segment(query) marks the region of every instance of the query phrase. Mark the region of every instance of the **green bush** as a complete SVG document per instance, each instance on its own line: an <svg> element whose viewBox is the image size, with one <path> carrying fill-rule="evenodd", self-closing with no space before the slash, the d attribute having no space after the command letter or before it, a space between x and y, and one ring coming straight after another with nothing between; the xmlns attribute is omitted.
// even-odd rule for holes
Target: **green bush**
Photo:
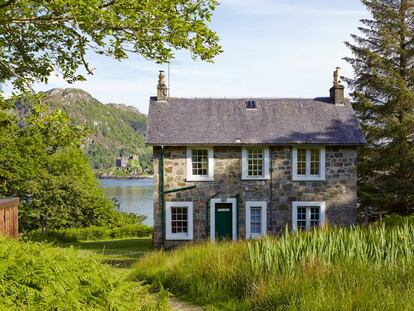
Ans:
<svg viewBox="0 0 414 311"><path fill-rule="evenodd" d="M117 238L136 237L147 237L151 235L153 231L153 227L146 226L146 225L141 224L139 225L127 225L120 227L116 227L111 230L111 238Z"/></svg>
<svg viewBox="0 0 414 311"><path fill-rule="evenodd" d="M44 240L48 241L69 242L90 241L122 238L131 237L147 237L152 234L153 228L143 224L128 224L121 227L108 228L106 227L97 227L75 228L63 229L49 230L47 235L42 235L41 230L35 230L27 234L27 238L34 241L40 241Z"/></svg>
<svg viewBox="0 0 414 311"><path fill-rule="evenodd" d="M98 257L78 253L75 249L64 249L52 247L42 243L10 241L0 238L0 310L7 310L155 310L161 310L166 308L164 300L154 295L149 294L147 287L129 279L126 271L113 268L108 265L100 263Z"/></svg>
<svg viewBox="0 0 414 311"><path fill-rule="evenodd" d="M386 226L386 227L390 227L399 226L406 224L414 224L414 215L407 216L403 216L396 214L390 214L392 215L387 215L383 220Z"/></svg>
<svg viewBox="0 0 414 311"><path fill-rule="evenodd" d="M396 227L374 226L366 228L331 228L293 234L288 232L278 239L269 237L256 241L249 241L214 243L206 243L185 247L169 252L158 252L150 254L140 260L136 265L134 275L137 280L148 280L156 284L160 283L176 295L203 305L210 305L211 309L226 310L386 310L412 310L414 303L414 223Z"/></svg>

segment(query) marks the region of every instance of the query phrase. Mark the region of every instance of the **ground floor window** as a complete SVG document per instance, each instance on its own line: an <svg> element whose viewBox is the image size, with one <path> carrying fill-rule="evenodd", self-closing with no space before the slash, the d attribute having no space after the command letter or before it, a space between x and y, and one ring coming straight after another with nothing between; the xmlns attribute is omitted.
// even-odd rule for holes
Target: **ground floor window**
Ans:
<svg viewBox="0 0 414 311"><path fill-rule="evenodd" d="M193 202L166 202L166 240L193 240Z"/></svg>
<svg viewBox="0 0 414 311"><path fill-rule="evenodd" d="M263 201L257 202L249 201L251 202L246 202L246 239L253 238L257 238L262 236L266 234L266 229L267 225L266 218L266 209L267 203Z"/></svg>
<svg viewBox="0 0 414 311"><path fill-rule="evenodd" d="M294 231L299 230L309 230L313 228L323 226L325 217L325 202L311 202L305 201L307 202L292 202L292 227Z"/></svg>

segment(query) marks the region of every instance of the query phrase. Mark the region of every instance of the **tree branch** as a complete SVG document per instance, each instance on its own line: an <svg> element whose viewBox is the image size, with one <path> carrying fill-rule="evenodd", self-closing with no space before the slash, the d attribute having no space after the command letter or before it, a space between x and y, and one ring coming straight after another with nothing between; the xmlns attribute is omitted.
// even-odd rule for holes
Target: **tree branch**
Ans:
<svg viewBox="0 0 414 311"><path fill-rule="evenodd" d="M42 23L46 22L48 23L52 22L53 23L64 22L73 20L73 18L65 16L63 17L42 16L41 16L40 17L34 18L27 18L7 19L0 19L0 24L23 24L38 23Z"/></svg>

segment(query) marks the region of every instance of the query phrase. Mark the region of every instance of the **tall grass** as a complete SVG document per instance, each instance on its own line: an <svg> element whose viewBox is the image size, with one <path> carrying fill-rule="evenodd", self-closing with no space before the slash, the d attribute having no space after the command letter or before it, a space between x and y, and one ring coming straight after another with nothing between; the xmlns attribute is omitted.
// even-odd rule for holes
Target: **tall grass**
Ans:
<svg viewBox="0 0 414 311"><path fill-rule="evenodd" d="M329 264L337 262L358 263L368 263L372 266L382 266L396 263L405 265L413 261L414 253L414 226L407 223L401 226L397 226L391 229L386 229L384 225L371 228L333 228L308 232L300 234L293 234L286 231L285 235L277 240L273 238L265 238L257 242L248 242L249 258L254 274L281 273L292 270L300 264L318 261Z"/></svg>
<svg viewBox="0 0 414 311"><path fill-rule="evenodd" d="M177 295L203 305L222 310L272 310L276 309L289 310L414 310L414 224L405 223L391 228L383 226L375 226L368 228L330 228L294 234L288 232L278 239L269 237L257 241L217 243L208 243L181 248L171 252L160 252L149 255L138 262L135 268L135 277L141 280L145 279L160 283Z"/></svg>
<svg viewBox="0 0 414 311"><path fill-rule="evenodd" d="M165 302L150 294L147 287L135 282L131 281L125 271L113 268L107 265L100 263L99 258L80 254L74 249L63 249L52 247L42 243L10 241L0 238L0 310L129 310L162 310L165 306Z"/></svg>

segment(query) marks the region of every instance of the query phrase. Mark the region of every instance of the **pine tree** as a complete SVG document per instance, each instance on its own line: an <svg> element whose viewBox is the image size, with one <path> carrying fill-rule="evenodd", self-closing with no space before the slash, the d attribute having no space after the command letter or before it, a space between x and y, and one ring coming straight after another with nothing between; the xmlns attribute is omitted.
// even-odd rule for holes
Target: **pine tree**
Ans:
<svg viewBox="0 0 414 311"><path fill-rule="evenodd" d="M368 145L361 150L359 162L359 195L362 207L372 207L402 214L414 212L414 53L414 0L362 0L363 3L372 15L372 19L361 20L363 26L359 28L360 35L352 35L353 43L345 42L351 50L354 57L345 58L353 67L355 75L353 79L346 79L352 90L351 96L354 108L367 138Z"/></svg>

